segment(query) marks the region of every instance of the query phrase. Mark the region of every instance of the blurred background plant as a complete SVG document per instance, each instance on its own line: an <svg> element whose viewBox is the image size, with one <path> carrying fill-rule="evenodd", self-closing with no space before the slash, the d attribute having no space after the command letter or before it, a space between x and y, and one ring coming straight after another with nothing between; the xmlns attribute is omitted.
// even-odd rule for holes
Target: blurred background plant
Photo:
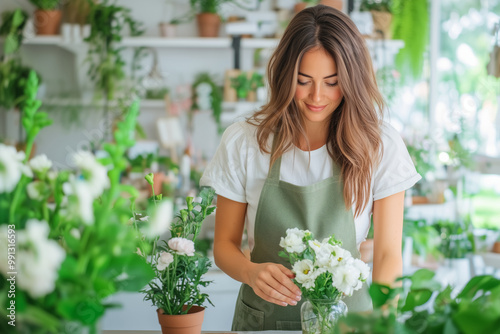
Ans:
<svg viewBox="0 0 500 334"><path fill-rule="evenodd" d="M107 309L118 306L106 303L106 298L120 291L139 291L155 276L150 267L135 252L144 242L130 225L129 200L138 197L136 188L120 184L120 176L127 164L124 154L134 143L135 124L138 113L138 102L129 107L122 122L118 123L114 136L114 143L103 144L107 156L98 160L89 152L80 151L71 156L76 171L57 171L52 169L52 162L43 155L28 160L37 133L51 122L45 113L38 112L41 102L35 98L38 87L37 76L31 71L25 87L22 124L27 134L26 153L17 153L13 147L0 144L0 221L2 254L7 254L7 223L15 226L17 247L16 262L7 265L5 256L0 266L2 306L7 304L7 272L17 271L16 308L16 330L21 333L97 333L99 321ZM160 216L144 225L153 236L166 232L171 217ZM2 332L8 332L6 321L0 325ZM1 309L2 318L7 316L6 308Z"/></svg>

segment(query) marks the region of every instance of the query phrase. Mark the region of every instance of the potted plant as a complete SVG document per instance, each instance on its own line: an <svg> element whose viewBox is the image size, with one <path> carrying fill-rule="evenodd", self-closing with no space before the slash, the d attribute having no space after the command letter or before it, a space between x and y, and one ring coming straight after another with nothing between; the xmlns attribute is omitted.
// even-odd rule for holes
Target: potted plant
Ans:
<svg viewBox="0 0 500 334"><path fill-rule="evenodd" d="M264 76L261 74L257 72L253 72L250 79L250 90L248 98L249 101L265 101L267 95L267 91L265 87Z"/></svg>
<svg viewBox="0 0 500 334"><path fill-rule="evenodd" d="M176 17L173 13L174 13L174 4L171 0L167 0L164 4L164 15L163 15L165 19L159 23L160 37L176 37L177 25L191 20L193 16L191 12L189 12L181 16Z"/></svg>
<svg viewBox="0 0 500 334"><path fill-rule="evenodd" d="M0 227L0 247L3 254L10 254L10 263L0 261L0 276L3 282L15 282L0 287L6 305L15 305L14 310L1 311L2 316L9 316L10 325L5 322L0 326L1 332L11 332L13 325L19 333L97 333L99 321L111 305L105 300L118 291L138 291L147 284L153 276L153 270L134 252L143 243L140 237L129 225L129 202L122 197L126 194L135 198L139 193L133 188L120 184L120 176L126 166L124 152L134 144L133 136L136 119L139 111L137 102L130 108L114 135L115 143L104 145L108 156L102 160L96 159L91 153L80 151L73 155L75 170L57 171L51 168L53 164L44 154L28 160L37 133L51 122L46 113L37 111L42 102L36 99L38 85L35 73L31 72L25 86L25 101L22 116L22 124L27 135L26 153L16 151L13 147L0 144ZM147 224L145 228L159 234L164 231L161 223L171 217L165 216ZM15 285L15 296L8 291Z"/></svg>
<svg viewBox="0 0 500 334"><path fill-rule="evenodd" d="M368 11L371 13L373 21L373 32L375 38L390 39L392 38L391 26L392 20L391 0L362 0L360 8L360 11Z"/></svg>
<svg viewBox="0 0 500 334"><path fill-rule="evenodd" d="M207 287L210 282L203 279L203 275L207 273L211 263L207 257L195 249L195 242L199 234L204 219L216 209L212 204L215 192L212 188L204 188L200 194L201 202L195 202L193 197L186 197L186 209L181 209L170 226L170 237L166 240L161 240L157 237L147 239L151 245L141 248L138 252L151 267L155 273L154 279L150 281L148 286L140 292L145 293L144 300L150 301L157 309L158 318L163 334L200 333L204 315L204 305L207 301L212 304L207 294L201 292L201 287ZM154 187L153 174L147 174L146 179L153 189L153 203L159 198L154 193ZM141 218L135 220L139 225ZM134 217L138 216L134 212Z"/></svg>
<svg viewBox="0 0 500 334"><path fill-rule="evenodd" d="M40 35L55 35L59 34L59 30L62 16L62 12L59 8L61 0L28 0L37 8L34 14L34 22L37 34Z"/></svg>
<svg viewBox="0 0 500 334"><path fill-rule="evenodd" d="M237 96L240 101L245 101L251 89L251 84L252 84L251 80L248 76L248 73L245 72L241 73L237 76L231 79L231 87L235 89L236 91Z"/></svg>
<svg viewBox="0 0 500 334"><path fill-rule="evenodd" d="M216 84L210 74L206 73L199 73L196 77L192 85L192 100L191 111L211 109L213 117L217 125L220 134L223 130L220 119L222 111L222 103L223 97L222 88Z"/></svg>

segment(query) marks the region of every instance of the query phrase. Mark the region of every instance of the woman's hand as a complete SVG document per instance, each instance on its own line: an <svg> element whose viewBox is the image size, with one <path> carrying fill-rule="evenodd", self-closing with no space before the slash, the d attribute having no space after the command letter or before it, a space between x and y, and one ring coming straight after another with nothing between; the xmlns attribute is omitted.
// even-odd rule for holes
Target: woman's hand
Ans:
<svg viewBox="0 0 500 334"><path fill-rule="evenodd" d="M258 296L267 301L281 306L296 305L301 298L301 290L294 284L291 279L295 276L291 271L282 265L271 263L262 263L258 264L254 263L248 272L248 276L249 284Z"/></svg>

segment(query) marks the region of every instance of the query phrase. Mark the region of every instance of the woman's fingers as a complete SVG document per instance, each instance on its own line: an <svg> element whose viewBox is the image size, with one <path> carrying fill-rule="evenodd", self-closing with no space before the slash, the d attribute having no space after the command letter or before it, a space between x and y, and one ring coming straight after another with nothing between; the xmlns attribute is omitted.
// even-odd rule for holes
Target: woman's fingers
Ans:
<svg viewBox="0 0 500 334"><path fill-rule="evenodd" d="M266 300L273 303L284 306L289 305L296 305L298 300L300 300L300 289L292 282L291 277L294 276L292 272L284 266L270 263L265 263L257 265L255 278L253 281L252 287L257 295Z"/></svg>

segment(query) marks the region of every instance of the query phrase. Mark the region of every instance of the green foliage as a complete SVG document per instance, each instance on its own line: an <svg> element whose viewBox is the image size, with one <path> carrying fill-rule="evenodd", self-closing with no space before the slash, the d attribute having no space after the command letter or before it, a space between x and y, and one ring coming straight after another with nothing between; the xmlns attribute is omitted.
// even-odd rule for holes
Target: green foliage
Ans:
<svg viewBox="0 0 500 334"><path fill-rule="evenodd" d="M249 8L242 5L236 0L190 0L190 5L193 12L198 13L208 13L219 14L220 6L225 3L231 3L243 9L248 10L253 10ZM258 0L258 3L262 2L262 0Z"/></svg>
<svg viewBox="0 0 500 334"><path fill-rule="evenodd" d="M193 305L202 306L207 301L212 304L207 294L201 292L201 287L206 287L212 282L202 279L212 265L206 256L198 251L191 254L184 254L173 248L168 241L162 240L156 245L158 238L152 240L152 249L150 253L141 250L145 260L149 263L157 275L141 292L145 293L144 300L150 301L156 307L163 310L165 314L173 315L186 314ZM186 243L196 242L204 219L216 209L212 204L216 192L210 188L204 188L199 195L202 202L195 202L193 197L186 197L186 209L181 209L170 226L171 238L180 238ZM164 268L160 267L162 255L168 255L170 260Z"/></svg>
<svg viewBox="0 0 500 334"><path fill-rule="evenodd" d="M216 85L209 73L201 73L196 76L194 83L192 85L192 96L193 102L191 107L191 111L199 110L198 101L197 103L198 96L196 88L203 83L209 84L211 88L211 92L210 92L212 112L213 117L217 125L220 134L223 130L220 119L222 111L222 104L223 98L222 87Z"/></svg>
<svg viewBox="0 0 500 334"><path fill-rule="evenodd" d="M237 95L239 99L246 99L247 96L251 88L251 81L248 77L248 74L246 72L239 74L237 77L231 78L231 87L235 88L236 90Z"/></svg>
<svg viewBox="0 0 500 334"><path fill-rule="evenodd" d="M412 79L418 79L422 72L424 61L424 53L428 45L430 28L429 9L428 0L393 0L392 10L393 16L392 27L393 39L403 40L405 44L396 57L396 64L402 76L403 81L408 81Z"/></svg>
<svg viewBox="0 0 500 334"><path fill-rule="evenodd" d="M22 43L23 39L23 31L28 18L28 14L24 11L18 9L12 12L6 12L2 13L2 24L0 27L0 36L5 36L4 47L4 57L10 54L12 54L18 51Z"/></svg>
<svg viewBox="0 0 500 334"><path fill-rule="evenodd" d="M121 197L125 194L136 198L138 194L135 189L120 184L119 179L127 163L123 156L126 150L135 144L133 137L138 111L138 102L129 107L124 120L118 124L114 135L115 141L104 146L109 156L100 162L89 156L86 163L94 164L109 182L109 187L92 184L92 171L81 170L81 176L69 171L49 171L50 167L43 171L33 169L34 176L28 173L22 176L12 192L0 194L0 222L16 223L16 233L26 233L28 219L34 219L48 225L50 241L65 254L55 279L55 288L40 297L34 297L19 286L16 291L16 318L21 332L32 333L73 333L86 326L92 333L96 333L96 326L106 309L112 306L107 303L106 298L119 291L137 291L153 278L153 271L135 252L143 243L136 231L127 226L130 219L128 205ZM37 76L31 71L25 86L25 97L22 118L22 124L27 134L25 166L35 137L40 130L51 122L45 113L38 112L41 102L35 98L38 87ZM85 204L80 196L89 196L89 191L99 191L99 195L91 195L86 210L92 219L88 222L80 212ZM38 196L29 195L28 186L35 183L40 184ZM67 190L77 184L86 186L87 191L81 194ZM2 296L7 296L7 286L0 286ZM0 281L5 282L4 272ZM16 269L23 271L28 269L20 267ZM3 317L6 311L0 311ZM95 188L102 187L102 191Z"/></svg>
<svg viewBox="0 0 500 334"><path fill-rule="evenodd" d="M391 13L392 0L362 0L361 3L360 7L360 11L373 11L386 12Z"/></svg>
<svg viewBox="0 0 500 334"><path fill-rule="evenodd" d="M123 28L128 27L132 36L140 36L143 32L141 24L136 21L132 18L130 9L128 8L111 4L109 0L105 0L99 3L90 2L90 12L88 20L91 27L91 34L85 41L89 43L89 50L87 56L87 60L90 64L88 75L95 82L97 90L107 99L113 99L115 93L125 76L124 71L125 62L122 57L121 53L123 49L115 45L122 40Z"/></svg>
<svg viewBox="0 0 500 334"><path fill-rule="evenodd" d="M44 10L54 10L58 8L61 1L59 0L29 0L31 3L39 9Z"/></svg>
<svg viewBox="0 0 500 334"><path fill-rule="evenodd" d="M432 171L435 169L432 163L432 159L431 159L429 150L424 148L419 145L414 145L406 143L407 150L411 157L416 169L419 174L425 177L427 173Z"/></svg>
<svg viewBox="0 0 500 334"><path fill-rule="evenodd" d="M404 222L403 233L405 237L411 237L413 240L413 252L425 259L428 254L433 256L434 258L438 258L440 254L439 250L440 242L441 242L440 235L434 226L427 224L425 220L408 220Z"/></svg>
<svg viewBox="0 0 500 334"><path fill-rule="evenodd" d="M464 258L473 251L473 245L471 241L472 235L469 238L468 232L465 226L457 222L447 221L438 221L433 225L440 235L441 239L441 243L439 250L446 259Z"/></svg>
<svg viewBox="0 0 500 334"><path fill-rule="evenodd" d="M443 288L434 278L434 273L426 269L422 269L409 276L402 277L404 288L393 288L375 283L371 285L370 292L374 306L373 312L365 314L348 314L341 322L357 333L398 333L451 333L462 334L485 333L500 333L500 280L488 275L473 277L458 294L453 293L453 288L449 286ZM396 295L400 296L396 307L394 303ZM337 333L341 333L341 329L346 330L341 326L337 326Z"/></svg>

